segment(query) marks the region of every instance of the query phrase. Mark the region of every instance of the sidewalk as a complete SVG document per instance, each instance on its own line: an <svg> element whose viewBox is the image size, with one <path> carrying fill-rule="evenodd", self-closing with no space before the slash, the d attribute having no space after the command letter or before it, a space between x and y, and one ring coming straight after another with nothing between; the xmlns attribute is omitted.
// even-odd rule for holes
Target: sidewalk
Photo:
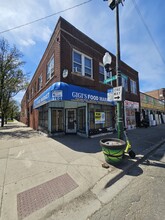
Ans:
<svg viewBox="0 0 165 220"><path fill-rule="evenodd" d="M128 131L128 135L132 144L133 148L137 155L135 161L128 158L123 159L122 163L115 167L111 165L108 169L102 168L102 163L105 162L103 154L99 145L99 140L105 137L98 137L93 139L80 137L75 135L68 135L60 137L50 138L39 134L35 131L19 122L15 121L0 129L0 220L18 220L59 219L65 220L76 219L84 220L89 215L96 211L101 205L100 201L96 198L105 191L105 186L109 187L128 170L129 167L134 165L140 159L156 148L165 143L165 124L149 128L144 128ZM71 210L66 211L60 216L64 209L71 200L78 211L71 214ZM57 210L59 215L55 218L51 217ZM115 135L104 136L107 137L114 137ZM90 211L88 208L90 203ZM69 211L71 218L68 215Z"/></svg>

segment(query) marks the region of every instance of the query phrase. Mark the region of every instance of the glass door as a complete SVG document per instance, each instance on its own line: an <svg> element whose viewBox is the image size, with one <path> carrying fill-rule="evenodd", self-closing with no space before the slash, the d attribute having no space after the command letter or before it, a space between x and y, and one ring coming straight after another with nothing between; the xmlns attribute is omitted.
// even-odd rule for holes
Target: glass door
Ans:
<svg viewBox="0 0 165 220"><path fill-rule="evenodd" d="M76 116L76 109L66 109L66 133L76 133L77 129Z"/></svg>

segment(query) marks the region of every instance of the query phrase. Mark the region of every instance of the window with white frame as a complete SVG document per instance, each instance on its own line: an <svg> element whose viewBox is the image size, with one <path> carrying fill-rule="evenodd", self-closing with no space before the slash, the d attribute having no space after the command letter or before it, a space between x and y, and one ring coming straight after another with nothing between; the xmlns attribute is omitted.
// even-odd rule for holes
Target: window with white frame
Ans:
<svg viewBox="0 0 165 220"><path fill-rule="evenodd" d="M47 81L51 79L54 74L54 55L53 55L47 65L46 79Z"/></svg>
<svg viewBox="0 0 165 220"><path fill-rule="evenodd" d="M127 90L128 92L128 77L126 75L122 74L121 73L122 81L122 85L126 92Z"/></svg>
<svg viewBox="0 0 165 220"><path fill-rule="evenodd" d="M41 74L38 79L38 91L41 90L42 86L42 74Z"/></svg>
<svg viewBox="0 0 165 220"><path fill-rule="evenodd" d="M93 78L92 62L92 58L91 58L84 54L74 50L73 53L73 72L78 73L79 73L83 76L86 76L90 78Z"/></svg>
<svg viewBox="0 0 165 220"><path fill-rule="evenodd" d="M112 77L112 72L106 72L103 64L100 63L99 66L99 81L101 82L105 82L103 81ZM112 81L108 83L108 84L112 85Z"/></svg>
<svg viewBox="0 0 165 220"><path fill-rule="evenodd" d="M82 72L82 55L76 51L73 51L73 72L83 73Z"/></svg>
<svg viewBox="0 0 165 220"><path fill-rule="evenodd" d="M137 94L137 87L136 82L130 79L130 83L131 93Z"/></svg>
<svg viewBox="0 0 165 220"><path fill-rule="evenodd" d="M99 64L99 80L100 82L104 82L105 76L104 66L101 64Z"/></svg>

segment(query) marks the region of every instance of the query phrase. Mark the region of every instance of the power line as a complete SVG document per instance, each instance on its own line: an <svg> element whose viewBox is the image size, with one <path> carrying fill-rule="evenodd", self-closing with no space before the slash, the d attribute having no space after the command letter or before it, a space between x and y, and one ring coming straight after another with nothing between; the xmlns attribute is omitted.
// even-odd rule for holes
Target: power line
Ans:
<svg viewBox="0 0 165 220"><path fill-rule="evenodd" d="M159 48L152 35L149 28L142 15L139 8L138 7L138 6L135 0L132 0L132 1L137 12L142 21L142 22L144 25L153 43L155 47L163 62L165 65L165 60L161 53L160 49Z"/></svg>
<svg viewBox="0 0 165 220"><path fill-rule="evenodd" d="M89 0L81 3L68 8L52 14L41 18L35 20L21 25L8 29L1 32L0 33L0 34L11 31L16 29L21 28L23 27L37 22L48 18L64 12L68 11L81 6L88 3L92 1L93 0Z"/></svg>

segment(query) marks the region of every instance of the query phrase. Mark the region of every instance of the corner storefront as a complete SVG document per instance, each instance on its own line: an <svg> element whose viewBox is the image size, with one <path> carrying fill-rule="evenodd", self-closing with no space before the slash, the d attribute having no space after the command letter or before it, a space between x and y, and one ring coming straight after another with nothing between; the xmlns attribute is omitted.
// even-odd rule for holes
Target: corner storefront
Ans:
<svg viewBox="0 0 165 220"><path fill-rule="evenodd" d="M38 109L38 130L39 130L55 135L61 133L66 133L64 134L72 133L76 133L80 135L86 136L90 136L111 131L114 126L113 117L114 119L114 102L108 102L106 93L77 86L61 82L56 82L43 92L39 97L35 99L33 105L33 109Z"/></svg>

